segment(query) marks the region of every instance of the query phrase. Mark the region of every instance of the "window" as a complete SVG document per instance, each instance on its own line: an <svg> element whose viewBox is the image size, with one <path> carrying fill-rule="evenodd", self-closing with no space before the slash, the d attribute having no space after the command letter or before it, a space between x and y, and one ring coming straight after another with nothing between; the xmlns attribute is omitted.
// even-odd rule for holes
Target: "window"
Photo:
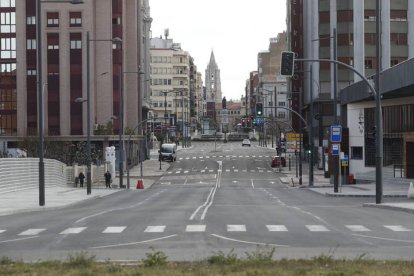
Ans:
<svg viewBox="0 0 414 276"><path fill-rule="evenodd" d="M35 50L36 48L36 39L27 39L27 50Z"/></svg>
<svg viewBox="0 0 414 276"><path fill-rule="evenodd" d="M59 25L59 13L55 12L48 12L47 15L47 26L50 27L58 27Z"/></svg>
<svg viewBox="0 0 414 276"><path fill-rule="evenodd" d="M71 40L70 43L70 49L82 49L82 41L80 40Z"/></svg>
<svg viewBox="0 0 414 276"><path fill-rule="evenodd" d="M372 69L373 67L373 63L371 59L365 59L365 69Z"/></svg>
<svg viewBox="0 0 414 276"><path fill-rule="evenodd" d="M278 102L278 106L285 106L286 104L287 103L283 101L279 101L281 102Z"/></svg>
<svg viewBox="0 0 414 276"><path fill-rule="evenodd" d="M351 147L351 159L362 160L363 158L363 147Z"/></svg>
<svg viewBox="0 0 414 276"><path fill-rule="evenodd" d="M35 76L36 74L36 70L34 69L28 69L27 71L27 75L30 76Z"/></svg>
<svg viewBox="0 0 414 276"><path fill-rule="evenodd" d="M0 13L0 33L15 33L16 31L15 12L4 12Z"/></svg>
<svg viewBox="0 0 414 276"><path fill-rule="evenodd" d="M26 18L26 24L29 25L36 25L36 17L34 16L29 16L27 17Z"/></svg>
<svg viewBox="0 0 414 276"><path fill-rule="evenodd" d="M1 49L0 58L3 59L12 59L16 58L16 38L1 38L0 41L0 51Z"/></svg>
<svg viewBox="0 0 414 276"><path fill-rule="evenodd" d="M48 46L48 50L58 50L59 49L59 45L57 44L49 44Z"/></svg>
<svg viewBox="0 0 414 276"><path fill-rule="evenodd" d="M0 7L8 8L11 7L15 7L15 0L0 0Z"/></svg>
<svg viewBox="0 0 414 276"><path fill-rule="evenodd" d="M82 25L82 20L81 13L79 12L70 12L69 16L70 18L70 27L81 27Z"/></svg>

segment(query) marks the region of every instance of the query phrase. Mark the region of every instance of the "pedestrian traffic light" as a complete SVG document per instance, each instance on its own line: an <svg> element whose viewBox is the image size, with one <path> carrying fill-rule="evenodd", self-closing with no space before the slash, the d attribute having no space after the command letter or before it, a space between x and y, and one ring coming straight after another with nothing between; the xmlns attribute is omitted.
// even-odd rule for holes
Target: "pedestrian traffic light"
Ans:
<svg viewBox="0 0 414 276"><path fill-rule="evenodd" d="M256 116L260 116L259 117L263 115L263 103L256 103Z"/></svg>
<svg viewBox="0 0 414 276"><path fill-rule="evenodd" d="M294 70L294 53L289 51L282 51L281 64L281 75L284 76L293 76Z"/></svg>

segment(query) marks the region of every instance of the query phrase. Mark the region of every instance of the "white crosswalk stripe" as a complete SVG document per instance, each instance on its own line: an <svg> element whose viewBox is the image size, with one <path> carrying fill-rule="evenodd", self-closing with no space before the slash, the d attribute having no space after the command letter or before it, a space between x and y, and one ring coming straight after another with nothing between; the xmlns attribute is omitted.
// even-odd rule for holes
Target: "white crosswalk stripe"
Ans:
<svg viewBox="0 0 414 276"><path fill-rule="evenodd" d="M345 227L346 227L350 230L356 232L366 232L371 231L371 230L362 225L345 225Z"/></svg>
<svg viewBox="0 0 414 276"><path fill-rule="evenodd" d="M230 172L230 169L226 169L226 172Z"/></svg>
<svg viewBox="0 0 414 276"><path fill-rule="evenodd" d="M201 170L201 173L204 173L205 171L206 170Z"/></svg>
<svg viewBox="0 0 414 276"><path fill-rule="evenodd" d="M188 225L187 224L185 232L186 231L187 232L205 232L206 228L206 225Z"/></svg>
<svg viewBox="0 0 414 276"><path fill-rule="evenodd" d="M64 235L67 234L78 234L85 230L87 228L85 227L79 227L75 228L68 228L61 232L60 234Z"/></svg>
<svg viewBox="0 0 414 276"><path fill-rule="evenodd" d="M227 225L227 231L230 232L246 232L246 226L244 225Z"/></svg>
<svg viewBox="0 0 414 276"><path fill-rule="evenodd" d="M0 230L0 234L6 232L8 230Z"/></svg>
<svg viewBox="0 0 414 276"><path fill-rule="evenodd" d="M266 226L268 230L268 231L273 232L284 232L288 231L288 230L285 225L266 225Z"/></svg>
<svg viewBox="0 0 414 276"><path fill-rule="evenodd" d="M147 226L147 227L144 232L151 233L161 233L165 231L166 226Z"/></svg>
<svg viewBox="0 0 414 276"><path fill-rule="evenodd" d="M119 233L123 232L126 228L126 226L120 226L114 227L116 226L110 226L112 227L108 227L101 233Z"/></svg>
<svg viewBox="0 0 414 276"><path fill-rule="evenodd" d="M47 229L29 229L25 231L24 231L17 235L23 236L26 236L37 235L42 232L46 230Z"/></svg>
<svg viewBox="0 0 414 276"><path fill-rule="evenodd" d="M412 230L400 225L384 225L384 227L396 232L407 232L412 231Z"/></svg>
<svg viewBox="0 0 414 276"><path fill-rule="evenodd" d="M307 227L309 231L314 232L329 232L330 230L325 227L326 226L320 225L306 225L306 227Z"/></svg>
<svg viewBox="0 0 414 276"><path fill-rule="evenodd" d="M238 169L235 169L234 172L238 172Z"/></svg>

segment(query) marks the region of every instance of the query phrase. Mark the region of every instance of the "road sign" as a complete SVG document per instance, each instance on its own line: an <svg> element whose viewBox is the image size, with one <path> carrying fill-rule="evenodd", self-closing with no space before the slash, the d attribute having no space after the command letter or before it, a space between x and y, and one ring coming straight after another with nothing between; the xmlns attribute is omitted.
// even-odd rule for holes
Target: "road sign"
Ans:
<svg viewBox="0 0 414 276"><path fill-rule="evenodd" d="M340 125L335 125L331 126L331 142L334 143L340 143L342 139L342 126Z"/></svg>
<svg viewBox="0 0 414 276"><path fill-rule="evenodd" d="M341 166L344 167L348 167L349 162L348 155L344 155L344 156L341 160Z"/></svg>
<svg viewBox="0 0 414 276"><path fill-rule="evenodd" d="M340 152L340 144L332 144L332 155L339 156Z"/></svg>

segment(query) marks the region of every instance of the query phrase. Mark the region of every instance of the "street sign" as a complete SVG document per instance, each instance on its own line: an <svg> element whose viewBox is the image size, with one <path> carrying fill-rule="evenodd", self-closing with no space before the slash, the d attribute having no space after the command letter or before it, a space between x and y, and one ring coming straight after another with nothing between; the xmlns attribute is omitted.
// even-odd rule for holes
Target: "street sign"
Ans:
<svg viewBox="0 0 414 276"><path fill-rule="evenodd" d="M348 155L344 155L342 159L341 160L341 166L344 167L348 167L349 162Z"/></svg>
<svg viewBox="0 0 414 276"><path fill-rule="evenodd" d="M332 155L339 156L340 152L340 144L332 144Z"/></svg>
<svg viewBox="0 0 414 276"><path fill-rule="evenodd" d="M331 126L331 142L334 143L340 143L342 139L342 126L340 125L335 125Z"/></svg>

